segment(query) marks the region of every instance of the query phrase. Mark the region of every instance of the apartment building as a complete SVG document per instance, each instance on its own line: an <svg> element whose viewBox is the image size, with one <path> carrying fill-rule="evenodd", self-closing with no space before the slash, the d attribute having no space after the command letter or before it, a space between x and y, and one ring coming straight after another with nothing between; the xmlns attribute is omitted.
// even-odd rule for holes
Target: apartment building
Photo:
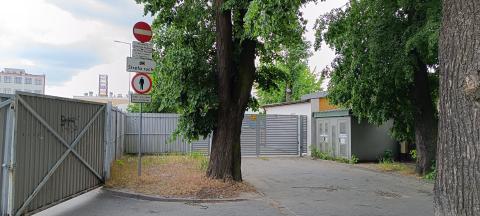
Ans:
<svg viewBox="0 0 480 216"><path fill-rule="evenodd" d="M6 68L2 71L0 71L0 93L9 94L13 94L17 91L21 91L34 93L41 94L45 94L45 75L37 75L29 74L23 69Z"/></svg>

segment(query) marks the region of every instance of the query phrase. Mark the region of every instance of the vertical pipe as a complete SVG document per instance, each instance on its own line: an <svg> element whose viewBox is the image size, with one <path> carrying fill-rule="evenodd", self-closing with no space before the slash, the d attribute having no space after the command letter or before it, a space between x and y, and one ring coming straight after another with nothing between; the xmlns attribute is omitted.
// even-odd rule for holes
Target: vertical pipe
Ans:
<svg viewBox="0 0 480 216"><path fill-rule="evenodd" d="M140 108L139 131L139 135L138 152L138 176L141 176L141 151L142 133L142 128L143 130L142 121L143 103L140 103Z"/></svg>

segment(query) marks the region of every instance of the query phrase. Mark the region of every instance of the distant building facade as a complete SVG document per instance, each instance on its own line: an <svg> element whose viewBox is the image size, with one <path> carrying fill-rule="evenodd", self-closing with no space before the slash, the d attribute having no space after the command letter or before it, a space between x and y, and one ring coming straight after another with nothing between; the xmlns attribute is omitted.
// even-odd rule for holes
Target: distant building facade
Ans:
<svg viewBox="0 0 480 216"><path fill-rule="evenodd" d="M107 97L108 95L108 75L104 75L102 74L100 75L99 76L99 88L98 86L99 91L98 95L103 97Z"/></svg>
<svg viewBox="0 0 480 216"><path fill-rule="evenodd" d="M111 92L109 96L105 96L93 95L92 91L88 93L86 93L82 96L73 96L74 99L76 99L94 102L105 103L111 102L113 106L117 107L122 110L126 111L129 104L129 99L127 95L117 94L116 96L112 93Z"/></svg>
<svg viewBox="0 0 480 216"><path fill-rule="evenodd" d="M45 94L45 75L37 75L29 74L23 69L6 68L2 71L0 71L0 93L9 94L13 94L17 91L21 91L34 93L39 94Z"/></svg>

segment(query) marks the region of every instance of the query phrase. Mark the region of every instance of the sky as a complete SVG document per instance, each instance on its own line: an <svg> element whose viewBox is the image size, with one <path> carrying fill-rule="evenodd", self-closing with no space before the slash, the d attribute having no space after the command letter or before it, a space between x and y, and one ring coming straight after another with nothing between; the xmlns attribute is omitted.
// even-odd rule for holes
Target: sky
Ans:
<svg viewBox="0 0 480 216"><path fill-rule="evenodd" d="M143 16L143 6L136 4L134 0L5 0L0 2L0 71L4 68L25 68L29 74L46 74L46 94L67 97L77 96L90 91L98 93L98 74L105 74L109 75L109 91L119 94L127 94L129 86L129 73L125 71L126 58L129 54L129 45L115 42L116 41L133 42L132 27L138 21L152 22L153 18L149 16ZM304 16L308 21L305 37L313 44L314 40L314 33L312 29L316 18L334 8L344 5L347 0L331 0L326 2L310 3L302 9ZM309 65L312 70L320 71L334 59L334 52L324 46L319 52L315 52L309 60Z"/></svg>

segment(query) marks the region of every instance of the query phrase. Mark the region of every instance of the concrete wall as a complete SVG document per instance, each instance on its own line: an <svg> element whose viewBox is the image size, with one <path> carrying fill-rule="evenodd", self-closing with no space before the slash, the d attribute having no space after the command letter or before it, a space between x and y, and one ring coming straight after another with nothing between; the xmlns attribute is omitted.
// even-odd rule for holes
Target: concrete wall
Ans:
<svg viewBox="0 0 480 216"><path fill-rule="evenodd" d="M292 115L306 115L307 117L307 155L310 155L311 150L312 138L311 127L312 129L312 105L309 101L305 101L307 102L292 104L282 105L270 107L265 107L266 114ZM318 101L316 104L317 108L318 106Z"/></svg>
<svg viewBox="0 0 480 216"><path fill-rule="evenodd" d="M351 123L351 136L352 144L351 149L353 154L359 158L364 161L376 161L383 155L386 150L391 150L396 156L398 153L399 147L389 134L389 130L392 126L392 121L387 122L379 127L371 124L364 120L360 124L356 118L352 118Z"/></svg>

